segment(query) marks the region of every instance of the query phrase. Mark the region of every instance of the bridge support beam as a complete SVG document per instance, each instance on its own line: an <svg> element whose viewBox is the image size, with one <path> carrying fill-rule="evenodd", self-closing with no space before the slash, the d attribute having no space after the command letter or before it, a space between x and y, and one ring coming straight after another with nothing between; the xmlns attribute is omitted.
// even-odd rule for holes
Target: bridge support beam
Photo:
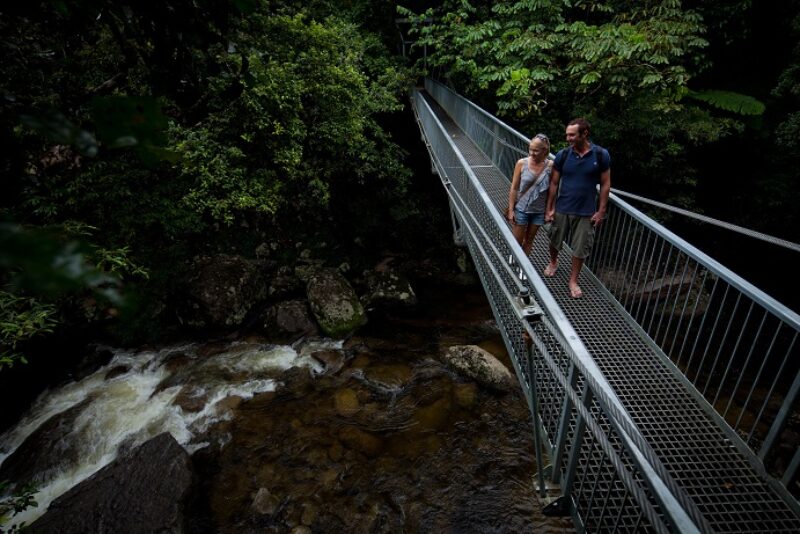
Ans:
<svg viewBox="0 0 800 534"><path fill-rule="evenodd" d="M464 234L463 224L459 217L456 213L454 209L451 201L450 205L450 209L451 217L453 228L453 239L456 246L461 247L466 247L467 245L466 240Z"/></svg>

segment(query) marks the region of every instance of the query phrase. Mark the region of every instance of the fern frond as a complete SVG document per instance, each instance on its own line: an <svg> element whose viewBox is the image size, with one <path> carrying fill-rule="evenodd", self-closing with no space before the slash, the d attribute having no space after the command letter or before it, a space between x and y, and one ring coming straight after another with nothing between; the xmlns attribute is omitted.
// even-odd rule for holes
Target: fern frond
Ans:
<svg viewBox="0 0 800 534"><path fill-rule="evenodd" d="M762 115L765 109L765 105L760 101L753 97L735 92L718 90L704 90L702 91L689 91L686 96L706 103L717 108L743 115Z"/></svg>

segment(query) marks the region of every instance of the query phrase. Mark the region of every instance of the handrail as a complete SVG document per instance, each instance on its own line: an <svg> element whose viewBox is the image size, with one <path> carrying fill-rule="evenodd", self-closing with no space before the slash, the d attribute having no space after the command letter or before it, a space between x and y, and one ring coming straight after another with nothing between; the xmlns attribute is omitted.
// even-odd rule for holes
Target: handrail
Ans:
<svg viewBox="0 0 800 534"><path fill-rule="evenodd" d="M609 196L610 200L623 210L633 216L643 225L679 248L691 258L703 264L706 268L744 293L750 295L752 299L767 309L795 329L800 330L800 316L795 312L729 269L676 234L644 214L620 198L618 194L611 192Z"/></svg>
<svg viewBox="0 0 800 534"><path fill-rule="evenodd" d="M695 523L702 525L706 531L707 526L694 505L671 478L643 437L582 343L560 308L529 261L518 247L510 246L509 250L527 278L539 302L547 313L557 339L566 345L566 353L591 387L613 426L617 427L617 432L640 469L640 475L644 476L660 504L674 523L686 531L697 530ZM484 205L491 206L492 201L451 139L443 136L458 161L460 169L465 172L471 185L480 197ZM505 222L495 210L491 208L489 215L493 224L500 233L506 243L516 243ZM415 91L414 98L415 107L427 109L428 105ZM427 112L435 122L438 129L445 130L428 107ZM441 175L446 173L446 166L438 162L437 167Z"/></svg>
<svg viewBox="0 0 800 534"><path fill-rule="evenodd" d="M800 407L800 358L796 357L800 327L800 316L695 247L646 216L612 193L606 222L599 233L594 252L586 264L601 279L608 279L605 289L666 364L666 368L685 384L705 410L760 473L777 472L784 486L767 476L766 481L772 485L796 514L800 514L800 506L785 487L798 476L800 468L800 447L789 461L780 459L775 452L790 415ZM432 80L425 80L426 89L504 175L508 175L516 159L524 155L529 139L449 88ZM517 262L534 288L540 280L527 261Z"/></svg>
<svg viewBox="0 0 800 534"><path fill-rule="evenodd" d="M630 199L645 203L663 210L674 213L737 233L768 243L782 247L796 252L800 252L800 244L794 243L787 240L770 235L701 214L695 213L688 210L657 201L631 193L614 188L612 188L611 192Z"/></svg>

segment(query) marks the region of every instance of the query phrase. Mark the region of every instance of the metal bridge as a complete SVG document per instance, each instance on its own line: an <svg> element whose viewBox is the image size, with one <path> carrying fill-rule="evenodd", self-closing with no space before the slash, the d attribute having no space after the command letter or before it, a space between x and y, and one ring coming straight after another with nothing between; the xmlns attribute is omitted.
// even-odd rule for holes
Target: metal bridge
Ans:
<svg viewBox="0 0 800 534"><path fill-rule="evenodd" d="M562 497L550 504L549 509L571 514L579 532L800 532L798 469L800 362L796 351L800 317L624 201L612 191L606 220L597 235L594 250L581 274L582 299L569 299L567 285L570 257L565 246L555 278L541 278L539 273L547 261L546 237L540 231L529 259L515 242L505 218L511 172L516 161L527 154L529 139L441 84L426 79L425 88L413 90L412 104L433 165L449 197L457 243L468 246L533 416L539 489L544 497L545 477L559 486Z"/></svg>

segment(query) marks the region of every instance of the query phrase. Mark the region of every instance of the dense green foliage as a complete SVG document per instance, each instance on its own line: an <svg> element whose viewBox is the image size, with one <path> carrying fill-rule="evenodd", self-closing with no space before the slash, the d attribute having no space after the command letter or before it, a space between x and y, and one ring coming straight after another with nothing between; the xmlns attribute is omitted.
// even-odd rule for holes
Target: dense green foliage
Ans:
<svg viewBox="0 0 800 534"><path fill-rule="evenodd" d="M0 499L0 532L20 532L24 527L24 523L21 525L16 525L7 529L3 525L16 515L28 508L38 506L35 499L36 487L29 485L16 487L11 495ZM10 484L6 481L0 481L0 495L7 495Z"/></svg>
<svg viewBox="0 0 800 534"><path fill-rule="evenodd" d="M559 140L565 122L575 116L586 116L594 124L595 138L614 150L616 170L648 180L651 195L676 198L697 183L685 154L686 147L713 142L742 127L735 117L714 115L708 107L719 107L736 112L756 112L760 103L740 94L690 91L692 76L709 64L703 53L708 43L701 9L689 9L679 0L649 2L541 0L505 0L497 2L466 1L446 2L440 10L430 10L416 19L416 31L432 52L427 62L460 89L491 105L495 102L498 113L518 122L525 131L546 131ZM712 106L697 106L700 99Z"/></svg>
<svg viewBox="0 0 800 534"><path fill-rule="evenodd" d="M250 255L261 242L275 243L284 261L291 261L299 241L374 248L413 236L423 213L408 193L410 173L394 134L411 70L389 52L397 38L394 17L410 17L418 55L426 44L429 56L417 64L527 132L544 131L558 141L568 118L585 115L594 123L594 139L612 150L615 186L701 210L720 204L714 215L793 239L800 197L796 174L800 128L800 63L796 0L780 0L775 9L758 11L751 0L698 1L544 0L455 0L394 2L309 0L171 0L155 3L53 0L5 8L0 24L4 60L0 66L0 174L0 280L8 329L0 341L3 354L20 354L19 347L58 321L105 322L121 313L134 332L156 333L166 319L159 315L191 257L222 252ZM134 313L129 305L133 294L147 308ZM774 12L793 15L776 20Z"/></svg>
<svg viewBox="0 0 800 534"><path fill-rule="evenodd" d="M1 68L3 151L2 217L29 232L41 227L54 228L56 248L82 241L80 264L86 261L159 300L167 296L187 261L196 254L233 251L248 254L262 241L292 242L311 237L313 232L336 231L336 221L385 210L401 218L414 210L402 200L409 176L402 153L380 121L401 109L409 75L392 58L381 38L352 22L371 3L351 3L348 10L327 2L314 3L312 11L291 3L174 0L153 4L94 2L51 2L9 9L0 20L1 41L8 57ZM12 282L30 270L21 254L0 253L11 290L23 296L42 293L36 282L25 287ZM85 293L78 283L78 299Z"/></svg>

